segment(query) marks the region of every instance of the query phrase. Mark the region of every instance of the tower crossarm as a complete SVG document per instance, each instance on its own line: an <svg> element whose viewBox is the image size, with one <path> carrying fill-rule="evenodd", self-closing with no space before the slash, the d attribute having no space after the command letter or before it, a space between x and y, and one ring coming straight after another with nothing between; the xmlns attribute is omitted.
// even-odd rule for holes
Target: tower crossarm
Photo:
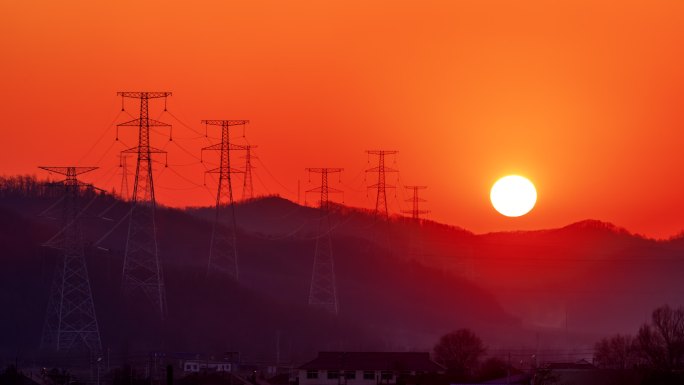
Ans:
<svg viewBox="0 0 684 385"><path fill-rule="evenodd" d="M157 120L156 119L148 118L146 122L144 122L139 118L135 118L135 119L122 123L118 124L117 126L123 127L124 126L129 126L138 127L142 124L146 124L151 127L171 127L171 125Z"/></svg>
<svg viewBox="0 0 684 385"><path fill-rule="evenodd" d="M130 148L121 151L122 154L134 154L143 151L151 153L167 154L168 152L164 150L149 146L147 147L138 146Z"/></svg>
<svg viewBox="0 0 684 385"><path fill-rule="evenodd" d="M201 123L204 124L208 125L225 126L233 126L249 124L251 122L248 120L202 120Z"/></svg>
<svg viewBox="0 0 684 385"><path fill-rule="evenodd" d="M219 168L215 168L205 171L205 175L207 173L215 174L228 173L245 173L245 170L242 170L234 168L225 168L217 167Z"/></svg>
<svg viewBox="0 0 684 385"><path fill-rule="evenodd" d="M368 150L366 151L368 154L375 155L393 155L398 153L398 151L394 150Z"/></svg>
<svg viewBox="0 0 684 385"><path fill-rule="evenodd" d="M45 170L49 172L55 173L67 176L71 176L71 175L75 176L83 174L89 172L94 171L100 167L63 167L43 166L39 166L39 168Z"/></svg>
<svg viewBox="0 0 684 385"><path fill-rule="evenodd" d="M323 192L323 188L321 187L317 187L304 191L307 193L315 193L313 192L319 193ZM327 187L328 194L329 193L343 193L343 190L331 187Z"/></svg>
<svg viewBox="0 0 684 385"><path fill-rule="evenodd" d="M383 167L374 167L364 170L367 172L387 172L385 173L392 172L398 172L398 170L385 166Z"/></svg>
<svg viewBox="0 0 684 385"><path fill-rule="evenodd" d="M200 150L204 151L220 151L224 149L224 147L222 143L218 143L216 144L205 147L204 147ZM248 146L229 143L226 147L228 150L233 151L238 151L247 150Z"/></svg>
<svg viewBox="0 0 684 385"><path fill-rule="evenodd" d="M397 187L394 185L385 184L381 184L375 183L377 184L374 184L367 186L367 189L375 189L379 188L392 189Z"/></svg>
<svg viewBox="0 0 684 385"><path fill-rule="evenodd" d="M130 98L149 98L147 99L156 98L160 98L165 97L172 96L172 92L139 92L123 91L121 92L117 92L117 96L125 97Z"/></svg>
<svg viewBox="0 0 684 385"><path fill-rule="evenodd" d="M345 169L341 168L306 168L306 171L310 172L319 173L332 173L341 172Z"/></svg>

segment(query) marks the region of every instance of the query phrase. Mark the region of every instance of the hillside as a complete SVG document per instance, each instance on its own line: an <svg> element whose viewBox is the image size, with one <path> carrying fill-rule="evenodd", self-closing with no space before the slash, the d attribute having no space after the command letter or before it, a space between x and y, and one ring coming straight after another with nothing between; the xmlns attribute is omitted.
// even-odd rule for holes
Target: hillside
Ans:
<svg viewBox="0 0 684 385"><path fill-rule="evenodd" d="M140 354L161 349L176 351L241 351L246 360L271 360L275 357L276 335L280 337L281 357L285 361L306 359L319 350L344 349L389 349L430 348L441 334L454 328L478 325L484 330L517 330L520 323L503 311L492 295L471 281L408 259L399 259L364 236L356 236L347 232L335 232L333 237L341 314L336 318L306 305L315 240L311 236L271 237L267 231L255 231L247 227L239 234L238 248L241 276L239 285L205 279L211 222L178 209L159 208L157 217L159 246L167 285L169 315L161 325L142 303L121 300L119 290L126 223L113 227L127 212L128 204L100 194L94 201L83 217L88 242L92 243L115 228L99 246L88 248L88 261L103 343L118 354ZM55 195L0 194L1 234L0 307L11 310L0 314L0 346L7 352L31 350L38 346L56 253L39 245L57 232L59 221L37 215L56 201ZM264 209L262 222L267 224L276 222L268 209ZM305 213L313 210L308 208L297 208Z"/></svg>
<svg viewBox="0 0 684 385"><path fill-rule="evenodd" d="M635 330L659 304L680 305L684 284L678 276L683 264L684 239L658 241L645 238L608 223L589 220L550 230L476 234L457 227L426 221L419 223L398 216L381 222L366 211L337 205L330 212L341 315L337 318L306 306L313 258L318 210L270 196L237 205L238 245L241 278L238 285L204 279L214 209L210 208L176 209L158 208L158 238L168 289L169 316L162 324L142 305L121 300L119 290L126 222L115 226L128 210L128 204L100 194L84 215L89 243L109 234L97 248L89 247L88 261L104 345L119 353L144 353L154 350L195 351L240 350L246 359L271 360L275 357L276 338L280 338L281 359L297 362L320 350L349 349L429 349L441 334L460 327L471 327L492 347L585 348L604 335ZM6 351L37 347L56 253L39 245L58 230L58 221L37 215L57 200L55 195L32 191L18 193L0 195L0 259L0 307L10 310L0 314L0 344Z"/></svg>
<svg viewBox="0 0 684 385"><path fill-rule="evenodd" d="M339 206L330 215L336 234L364 239L381 245L388 250L388 258L396 262L410 261L471 282L493 294L507 313L520 320L526 331L542 330L558 336L549 338L549 344L583 343L590 344L596 337L616 332L628 332L638 327L655 307L667 303L677 306L681 304L684 285L678 274L684 266L684 238L678 237L667 240L648 239L612 224L596 220L586 220L555 229L481 234L474 234L458 227L425 221L418 224L404 217L392 217L389 225L376 221L366 211ZM267 238L305 239L315 232L317 211L279 198L271 197L238 205L237 218L242 228ZM211 218L213 209L193 209L189 211L200 217ZM505 337L496 339L497 343L519 343ZM269 214L267 226L259 227L260 219ZM535 337L530 337L528 345L536 345Z"/></svg>

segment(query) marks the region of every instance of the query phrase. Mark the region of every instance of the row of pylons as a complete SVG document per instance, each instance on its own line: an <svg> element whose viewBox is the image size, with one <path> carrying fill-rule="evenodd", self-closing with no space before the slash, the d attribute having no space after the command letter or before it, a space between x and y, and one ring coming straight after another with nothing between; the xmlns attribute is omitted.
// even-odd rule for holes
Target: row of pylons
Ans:
<svg viewBox="0 0 684 385"><path fill-rule="evenodd" d="M43 348L59 352L86 352L95 357L102 352L102 346L85 257L85 249L80 218L83 208L78 204L81 187L87 186L76 177L98 167L64 167L40 167L50 172L64 175L62 205L63 228L44 245L60 250L60 258L56 266L41 342ZM155 155L166 155L166 151L152 146L150 140L151 127L171 128L169 124L149 117L150 99L164 99L164 111L171 92L117 92L122 99L122 112L125 98L139 99L139 117L117 125L117 141L119 127L138 127L138 145L121 151L121 163L125 165L126 156L136 155L135 180L128 213L128 226L120 290L126 296L143 294L149 301L153 310L163 320L167 313L166 292L162 265L158 251L155 214L156 204L152 163ZM230 143L230 130L233 126L249 124L249 120L202 120L203 125L221 127L221 142L201 149L200 160L204 151L219 151L219 166L206 172L218 175L215 208L206 274L213 277L239 282L239 270L237 247L237 227L231 174L244 172L243 197L253 197L251 166L251 149L257 146ZM328 175L343 172L342 168L307 168L307 172L321 174L321 185L306 192L320 194L316 242L308 302L310 306L321 308L336 316L339 310L331 234L329 194L342 191L329 186ZM388 217L386 189L397 187L386 183L385 174L398 171L385 165L385 155L396 155L397 151L373 150L367 153L378 157L378 166L364 171L378 174L377 182L367 188L377 190L375 210L376 217ZM408 211L415 220L428 211L419 209L419 203L425 201L418 197L418 192L426 186L405 186L413 191L412 210ZM244 151L247 167L243 169L232 168L230 153L234 151Z"/></svg>

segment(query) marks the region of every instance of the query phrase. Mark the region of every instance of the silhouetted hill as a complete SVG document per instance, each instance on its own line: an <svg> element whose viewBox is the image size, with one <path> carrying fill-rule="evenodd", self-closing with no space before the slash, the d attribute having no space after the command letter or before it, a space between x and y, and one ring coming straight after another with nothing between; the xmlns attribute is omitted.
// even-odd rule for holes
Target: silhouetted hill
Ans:
<svg viewBox="0 0 684 385"><path fill-rule="evenodd" d="M475 325L515 329L519 322L501 310L493 296L472 282L410 259L399 259L372 239L372 233L353 234L349 222L378 225L367 213L351 210L346 214L350 218L343 231L333 233L340 312L339 318L307 306L315 241L314 231L303 226L298 234L273 236L287 210L298 210L288 216L316 220L319 210L299 206L274 198L253 201L239 208L245 224L239 235L240 284L204 279L212 224L198 213L211 210L195 210L193 215L181 210L160 207L157 216L159 248L167 284L168 316L162 324L144 301L122 300L119 289L127 221L120 222L130 206L107 195L90 192L82 201L92 203L82 217L87 239L90 244L106 236L97 246L88 248L88 262L103 343L117 354L139 354L161 349L176 351L241 351L245 359L274 360L277 335L280 339L282 360L305 360L319 350L399 349L431 346L441 334L454 328ZM11 310L0 314L0 345L5 351L30 350L38 345L57 251L39 246L59 230L59 220L37 215L58 200L58 193L30 191L16 194L0 194L0 211L3 234L0 255L3 267L0 283L0 307Z"/></svg>
<svg viewBox="0 0 684 385"><path fill-rule="evenodd" d="M368 211L337 206L330 217L336 234L365 239L388 249L387 258L398 262L412 260L421 266L438 269L448 276L466 279L494 294L506 311L521 320L526 330L558 331L555 343L560 344L570 340L574 343L590 343L598 336L620 331L628 332L638 327L649 315L652 309L664 303L681 304L684 284L678 276L684 264L684 237L680 236L667 240L656 240L647 238L610 223L594 220L586 220L555 229L475 234L461 228L425 221L418 224L406 218L392 217L388 226L372 217ZM238 222L250 231L258 232L266 238L284 237L302 239L315 232L317 211L309 207L302 207L276 197L240 204L237 208ZM260 227L257 219L270 212L266 207L279 209L272 216L279 225ZM193 214L207 216L211 211L206 209L192 209ZM531 334L523 333L516 336L528 338ZM532 336L529 345L536 345L536 340ZM497 341L507 341L499 333ZM571 340L569 334L581 336Z"/></svg>
<svg viewBox="0 0 684 385"><path fill-rule="evenodd" d="M461 228L428 221L417 222L401 217L379 220L366 210L334 205L329 214L332 229L340 308L339 318L306 306L320 211L276 197L257 198L237 205L240 285L204 279L214 208L171 209L161 207L158 212L158 240L168 288L169 315L162 325L139 304L121 300L119 290L126 222L116 225L130 207L108 195L98 195L83 218L90 243L108 234L100 244L105 250L89 247L88 260L104 343L119 352L145 352L158 349L192 351L240 350L246 358L270 360L274 358L276 334L280 336L282 359L307 359L317 350L430 348L441 334L459 327L471 327L491 346L557 347L586 346L605 334L634 331L660 304L680 305L684 284L679 276L683 265L684 237L654 241L613 225L591 219L556 229L475 234ZM0 257L4 266L0 273L0 307L11 310L0 315L0 345L8 350L37 346L56 252L39 246L58 230L59 222L37 215L56 201L58 195L31 188L16 194L0 193Z"/></svg>

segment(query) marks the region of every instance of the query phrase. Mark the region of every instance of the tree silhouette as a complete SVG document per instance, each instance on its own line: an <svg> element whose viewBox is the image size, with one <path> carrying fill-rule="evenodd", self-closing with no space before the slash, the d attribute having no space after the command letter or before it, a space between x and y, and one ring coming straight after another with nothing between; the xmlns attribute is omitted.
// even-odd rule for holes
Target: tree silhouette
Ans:
<svg viewBox="0 0 684 385"><path fill-rule="evenodd" d="M434 357L436 361L446 367L449 375L453 376L455 380L462 380L471 378L477 368L478 368L480 359L486 350L481 339L475 333L468 329L460 329L442 336L434 348Z"/></svg>
<svg viewBox="0 0 684 385"><path fill-rule="evenodd" d="M632 335L622 335L618 334L612 337L605 338L595 344L594 363L597 367L607 369L628 369L636 367L640 362L640 351L638 342Z"/></svg>
<svg viewBox="0 0 684 385"><path fill-rule="evenodd" d="M648 363L653 369L668 371L682 368L684 356L684 308L673 309L666 305L653 310L651 324L644 324L639 330L637 337L640 351Z"/></svg>

